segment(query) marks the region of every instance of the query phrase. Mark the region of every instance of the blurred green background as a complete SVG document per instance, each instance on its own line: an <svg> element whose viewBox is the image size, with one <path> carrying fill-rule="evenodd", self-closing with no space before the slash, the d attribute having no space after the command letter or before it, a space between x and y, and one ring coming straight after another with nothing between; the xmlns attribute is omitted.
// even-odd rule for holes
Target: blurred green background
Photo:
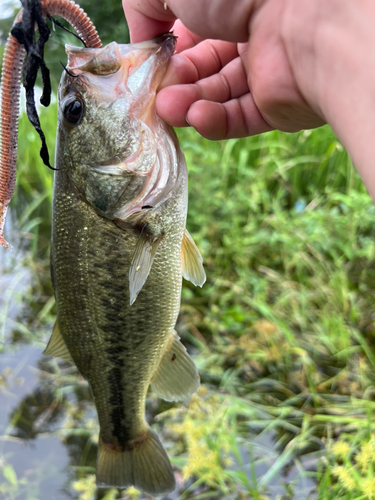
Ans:
<svg viewBox="0 0 375 500"><path fill-rule="evenodd" d="M375 391L375 253L374 246L375 210L344 149L328 127L296 134L270 133L251 138L221 142L207 142L189 128L177 131L189 170L189 209L187 226L202 252L208 281L201 290L184 281L181 310L177 330L198 366L202 382L201 390L186 405L161 402L150 392L147 404L147 419L161 436L175 468L178 488L168 499L284 500L321 499L366 500L375 498L375 444L374 427ZM86 383L70 365L41 355L55 320L53 294L49 274L50 224L53 174L39 159L40 140L23 114L20 121L17 185L7 222L6 236L16 249L11 253L0 248L0 498L19 500L149 498L136 491L96 490L94 474L98 429L94 406ZM120 1L91 1L80 2L93 20L103 41L129 41ZM57 29L48 45L47 63L52 69L54 92L61 72L59 61L65 61L63 43L76 43L71 36ZM57 116L56 102L41 111L41 122L52 157ZM0 19L0 34L3 45L13 19Z"/></svg>

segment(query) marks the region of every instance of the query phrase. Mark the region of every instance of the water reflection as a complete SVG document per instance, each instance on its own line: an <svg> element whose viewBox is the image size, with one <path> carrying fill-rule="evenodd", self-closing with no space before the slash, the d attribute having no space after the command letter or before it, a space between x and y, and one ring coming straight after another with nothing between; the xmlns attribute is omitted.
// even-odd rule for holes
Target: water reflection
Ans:
<svg viewBox="0 0 375 500"><path fill-rule="evenodd" d="M33 393L23 398L16 409L10 414L9 419L13 425L13 429L11 435L19 438L28 440L33 439L39 434L51 431L53 426L59 419L63 410L64 406L63 402L59 402L52 391L46 388L37 387Z"/></svg>
<svg viewBox="0 0 375 500"><path fill-rule="evenodd" d="M54 305L47 260L39 262L27 249L18 249L11 253L0 248L0 464L3 476L0 480L0 498L23 500L90 500L127 499L136 498L136 494L130 496L115 490L95 489L94 477L97 448L98 426L95 409L87 382L81 377L75 368L63 361L43 356L42 352L51 333L54 320ZM247 436L240 448L243 472L250 478L254 475L262 481L277 462L279 455L277 448L283 449L292 436L278 434L277 429L259 434L259 430L247 428ZM267 491L271 499L281 495L286 499L298 498L298 500L315 498L315 483L304 475L304 469L316 468L317 454L310 454L300 460L293 457L266 482ZM215 500L223 498L222 494L203 485L195 485L190 492L189 487L194 483L194 479L183 481L181 473L176 473L178 487L175 492L163 498L171 500L190 498L192 494ZM172 448L171 456L178 462L186 456L186 445L181 442L173 443L174 438L168 426L174 423L172 416L158 431L164 442ZM174 407L152 396L147 404L147 419L152 425L157 415ZM240 491L228 492L224 500L249 498L248 494ZM235 471L239 467L237 458L233 455L231 468ZM147 495L138 495L139 500L152 498ZM15 235L10 234L9 241L17 241ZM208 373L206 383L211 381Z"/></svg>
<svg viewBox="0 0 375 500"><path fill-rule="evenodd" d="M0 455L3 461L13 467L18 479L17 490L6 498L29 499L67 499L90 498L103 499L108 494L106 490L93 490L93 497L80 496L80 491L76 491L72 486L73 482L94 473L96 457L96 443L97 427L95 411L87 384L70 365L41 356L40 349L30 346L26 346L0 356L0 370L3 375L0 402L2 410L0 414L0 432L3 437L0 443ZM312 455L299 462L289 469L281 470L268 485L268 491L273 499L279 494L287 492L283 484L294 483L294 490L298 492L298 499L315 498L311 493L315 487L314 483L303 476L300 471L309 467L308 459L316 467L316 455ZM275 450L274 434L264 432L252 441L252 457L249 456L248 447L245 442L242 448L244 468L250 476L252 472L250 458L255 461L255 475L261 479L277 460L278 454ZM218 495L202 487L201 492L206 492L206 498L218 499ZM176 492L164 498L175 500L181 496ZM180 481L182 492L188 486ZM118 492L113 498L125 498ZM146 499L151 497L143 495L139 499ZM241 497L229 495L227 499Z"/></svg>
<svg viewBox="0 0 375 500"><path fill-rule="evenodd" d="M28 346L0 355L0 372L2 376L2 389L0 395L0 432L2 437L0 443L0 456L2 460L4 479L1 485L3 493L8 494L4 498L30 499L47 498L49 493L55 491L59 486L60 470L66 466L66 455L63 447L58 437L48 434L46 440L45 433L50 425L56 423L62 410L55 405L51 407L54 397L51 390L44 390L37 379L29 368L36 365L41 353L38 349ZM5 467L12 467L15 474L15 479L8 474L4 474ZM63 499L63 496L57 494L49 498Z"/></svg>

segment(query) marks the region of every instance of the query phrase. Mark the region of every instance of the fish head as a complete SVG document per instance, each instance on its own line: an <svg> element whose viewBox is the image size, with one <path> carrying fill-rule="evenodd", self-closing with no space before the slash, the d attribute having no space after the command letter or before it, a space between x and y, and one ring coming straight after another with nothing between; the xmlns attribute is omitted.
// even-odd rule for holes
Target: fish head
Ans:
<svg viewBox="0 0 375 500"><path fill-rule="evenodd" d="M121 45L113 42L101 49L78 48L71 45L66 46L68 61L60 83L58 99L59 103L58 145L56 153L56 165L67 175L77 191L102 215L109 218L125 218L142 210L143 206L152 207L163 202L169 196L178 178L179 160L179 146L173 130L158 117L155 110L156 93L175 48L176 38L171 32L149 41L133 44Z"/></svg>

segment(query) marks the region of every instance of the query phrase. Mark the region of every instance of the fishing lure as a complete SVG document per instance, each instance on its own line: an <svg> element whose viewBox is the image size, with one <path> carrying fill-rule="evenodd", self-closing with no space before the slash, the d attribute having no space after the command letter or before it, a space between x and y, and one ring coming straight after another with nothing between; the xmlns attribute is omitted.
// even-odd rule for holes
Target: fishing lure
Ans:
<svg viewBox="0 0 375 500"><path fill-rule="evenodd" d="M44 19L54 15L62 17L71 24L87 48L101 48L102 44L95 27L83 9L72 0L22 0L24 9L20 11L14 22L12 31L6 43L2 69L0 107L1 113L0 134L1 138L0 159L0 243L3 247L11 249L11 245L4 239L4 228L8 206L13 195L15 186L16 174L17 146L21 74L27 50L29 59L24 72L24 84L26 89L28 116L40 135L41 133L40 124L33 105L33 88L36 76L36 71L40 67L42 71L44 90L41 101L45 105L49 104L48 72L43 61L43 47L49 36L49 31L46 27ZM36 23L41 30L39 41L35 43L30 35L30 29ZM45 144L41 135L42 143L41 155L44 161L48 162L48 155Z"/></svg>

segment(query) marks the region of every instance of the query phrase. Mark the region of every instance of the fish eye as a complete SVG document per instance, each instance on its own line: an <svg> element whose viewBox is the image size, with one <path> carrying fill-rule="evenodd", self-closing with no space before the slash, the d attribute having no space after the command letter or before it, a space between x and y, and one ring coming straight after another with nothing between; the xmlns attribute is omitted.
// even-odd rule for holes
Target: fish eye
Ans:
<svg viewBox="0 0 375 500"><path fill-rule="evenodd" d="M74 125L78 125L82 118L85 110L84 100L78 95L75 95L68 99L64 105L63 110L63 114L65 118L70 124Z"/></svg>

